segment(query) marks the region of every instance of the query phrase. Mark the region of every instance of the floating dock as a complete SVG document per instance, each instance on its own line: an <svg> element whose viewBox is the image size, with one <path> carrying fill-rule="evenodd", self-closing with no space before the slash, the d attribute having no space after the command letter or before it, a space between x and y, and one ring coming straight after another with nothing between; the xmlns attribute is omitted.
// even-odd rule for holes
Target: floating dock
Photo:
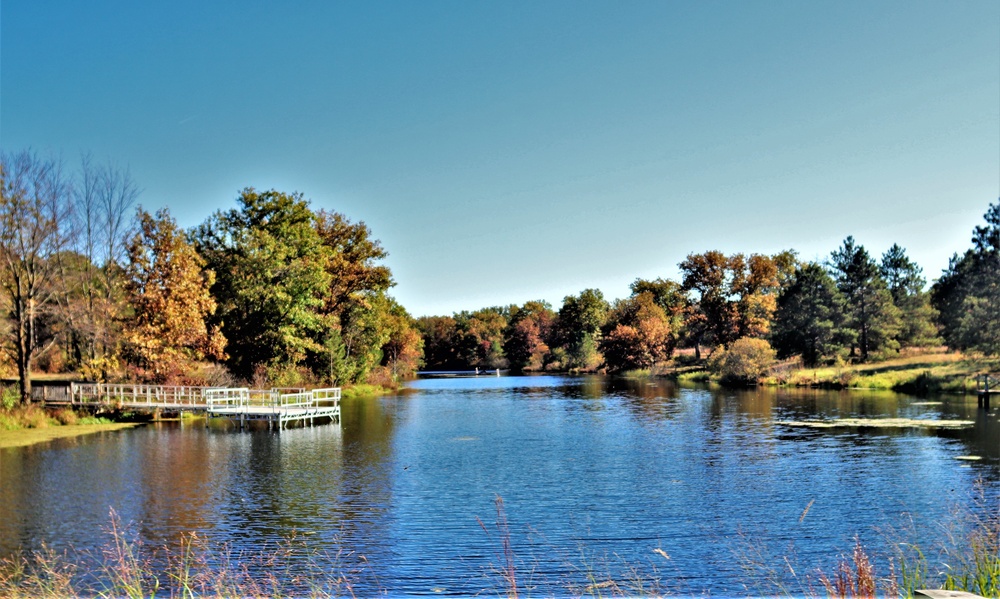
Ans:
<svg viewBox="0 0 1000 599"><path fill-rule="evenodd" d="M283 430L288 424L298 422L312 424L317 420L327 420L340 424L341 388L327 388L308 390L299 388L262 390L243 388L178 386L131 384L71 383L65 392L44 397L45 405L84 407L92 406L136 410L147 410L158 416L162 412L192 412L205 414L208 420L223 418L238 423L241 429L250 421L267 421L269 429Z"/></svg>

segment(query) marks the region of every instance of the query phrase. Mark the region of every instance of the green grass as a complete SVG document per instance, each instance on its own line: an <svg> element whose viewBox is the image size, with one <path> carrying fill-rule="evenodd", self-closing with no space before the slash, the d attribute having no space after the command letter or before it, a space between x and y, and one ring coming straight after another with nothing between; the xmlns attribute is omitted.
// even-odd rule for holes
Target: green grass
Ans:
<svg viewBox="0 0 1000 599"><path fill-rule="evenodd" d="M30 428L15 430L0 430L0 449L14 447L22 447L50 441L55 439L66 438L108 431L114 431L137 426L137 423L88 423L86 419L82 419L80 423L73 425L57 425L40 428Z"/></svg>
<svg viewBox="0 0 1000 599"><path fill-rule="evenodd" d="M394 390L392 390L378 385L362 384L356 384L342 388L341 394L343 399L373 398L390 393Z"/></svg>
<svg viewBox="0 0 1000 599"><path fill-rule="evenodd" d="M118 423L106 418L79 414L68 407L55 410L47 410L35 404L26 406L17 406L6 409L0 409L0 448L26 446L49 441L59 438L63 438L133 427L137 423Z"/></svg>

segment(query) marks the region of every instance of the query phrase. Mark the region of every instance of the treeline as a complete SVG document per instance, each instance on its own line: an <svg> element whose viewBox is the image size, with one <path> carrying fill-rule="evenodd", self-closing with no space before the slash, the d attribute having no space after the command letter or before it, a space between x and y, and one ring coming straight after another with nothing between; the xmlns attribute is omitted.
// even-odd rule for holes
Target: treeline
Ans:
<svg viewBox="0 0 1000 599"><path fill-rule="evenodd" d="M84 158L76 174L65 175L59 162L27 151L2 155L0 162L0 285L0 355L18 375L23 401L30 397L30 376L33 371L81 373L91 380L136 380L159 383L227 383L241 381L256 385L339 384L359 382L390 384L413 373L420 363L422 341L409 314L387 292L394 284L389 268L381 262L388 255L363 222L353 223L340 213L312 209L302 195L244 189L234 209L220 211L190 231L181 230L165 208L153 214L135 206L140 192L127 169Z"/></svg>
<svg viewBox="0 0 1000 599"><path fill-rule="evenodd" d="M773 255L728 255L715 251L689 255L679 265L681 281L637 279L631 286L632 296L609 304L599 289L589 289L565 298L558 310L542 301L418 319L428 369L510 368L515 371L619 371L650 368L671 358L676 348L690 348L698 361L706 349L712 353L711 365L738 378L753 379L775 358L799 357L808 366L836 360L871 361L890 357L905 347L926 347L946 342L950 347L996 355L1000 350L1000 201L988 208L985 225L975 228L972 249L953 257L949 268L928 291L922 269L896 244L877 259L851 236L822 263L800 261L792 250Z"/></svg>

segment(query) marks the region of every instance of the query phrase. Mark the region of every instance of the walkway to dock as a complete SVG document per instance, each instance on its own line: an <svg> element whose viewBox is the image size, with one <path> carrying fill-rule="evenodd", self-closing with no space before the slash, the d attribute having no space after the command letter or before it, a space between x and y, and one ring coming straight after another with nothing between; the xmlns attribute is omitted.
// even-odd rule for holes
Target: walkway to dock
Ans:
<svg viewBox="0 0 1000 599"><path fill-rule="evenodd" d="M128 384L70 383L66 393L45 397L45 405L95 406L159 412L202 412L209 418L224 418L237 422L242 429L249 420L267 420L269 428L283 429L289 423L302 421L311 424L318 419L328 419L339 424L341 388L330 388L307 390L302 388L259 390L244 388L233 388Z"/></svg>

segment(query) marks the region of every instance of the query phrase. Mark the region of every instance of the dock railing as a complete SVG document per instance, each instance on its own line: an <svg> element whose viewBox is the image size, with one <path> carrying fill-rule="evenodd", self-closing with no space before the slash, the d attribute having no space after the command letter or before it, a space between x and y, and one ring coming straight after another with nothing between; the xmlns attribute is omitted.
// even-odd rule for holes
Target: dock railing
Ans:
<svg viewBox="0 0 1000 599"><path fill-rule="evenodd" d="M334 406L338 406L341 398L341 388L324 388L312 390L313 398L317 405Z"/></svg>
<svg viewBox="0 0 1000 599"><path fill-rule="evenodd" d="M124 403L154 405L195 405L204 403L204 395L206 388L190 386L169 386L138 384L79 383L73 382L70 386L71 403L83 404L113 400Z"/></svg>
<svg viewBox="0 0 1000 599"><path fill-rule="evenodd" d="M313 396L311 392L300 392L296 393L276 394L273 405L276 409L289 408L305 408L312 407L313 403Z"/></svg>
<svg viewBox="0 0 1000 599"><path fill-rule="evenodd" d="M250 402L250 390L246 388L210 388L205 390L205 403L210 414L215 413L237 413L245 411Z"/></svg>

